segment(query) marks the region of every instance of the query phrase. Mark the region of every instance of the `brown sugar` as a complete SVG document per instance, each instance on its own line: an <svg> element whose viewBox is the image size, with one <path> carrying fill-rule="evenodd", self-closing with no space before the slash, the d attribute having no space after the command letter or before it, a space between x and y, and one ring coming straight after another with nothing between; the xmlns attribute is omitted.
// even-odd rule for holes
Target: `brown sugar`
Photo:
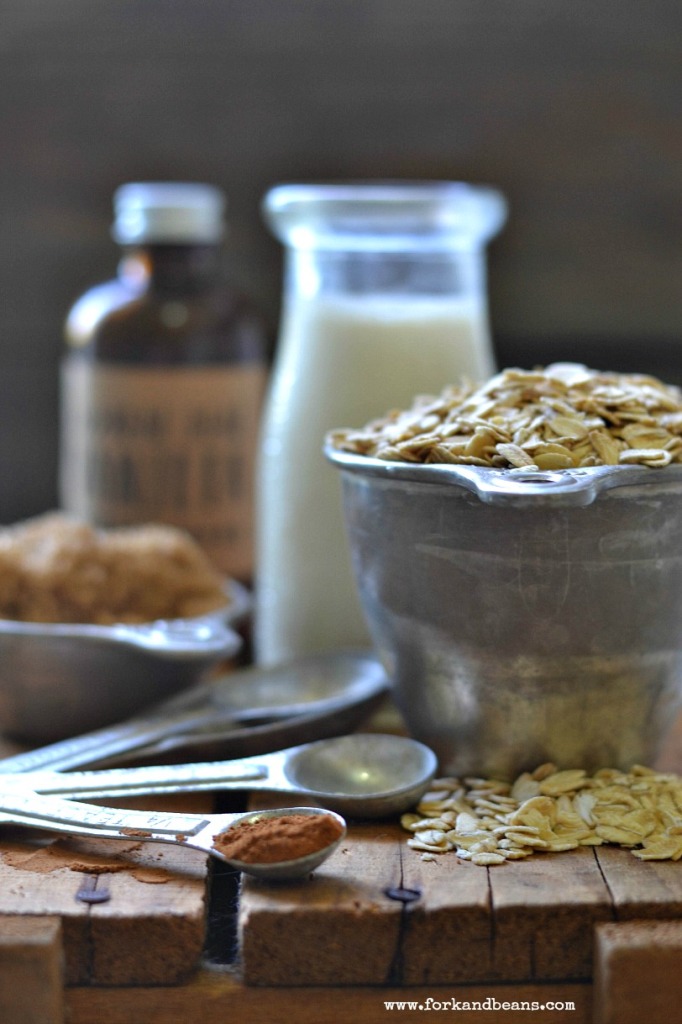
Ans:
<svg viewBox="0 0 682 1024"><path fill-rule="evenodd" d="M344 827L330 814L317 814L311 815L294 813L271 817L256 818L242 822L213 837L214 848L228 858L248 863L265 864L294 860L322 850L341 837Z"/></svg>
<svg viewBox="0 0 682 1024"><path fill-rule="evenodd" d="M157 524L101 530L57 512L32 518L0 529L0 618L27 622L108 624L119 623L138 623L203 615L227 604L222 578L190 535L175 527Z"/></svg>

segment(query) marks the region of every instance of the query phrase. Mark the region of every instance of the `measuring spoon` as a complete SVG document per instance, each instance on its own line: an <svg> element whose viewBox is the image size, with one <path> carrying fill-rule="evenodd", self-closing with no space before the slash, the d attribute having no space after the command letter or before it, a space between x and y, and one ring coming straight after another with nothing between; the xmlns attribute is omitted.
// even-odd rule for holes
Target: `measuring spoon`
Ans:
<svg viewBox="0 0 682 1024"><path fill-rule="evenodd" d="M265 722L281 722L285 734L286 722L300 716L303 729L308 718L312 728L328 717L347 716L348 708L369 709L388 688L388 679L378 660L365 652L345 651L309 656L271 667L252 667L224 675L189 689L140 715L121 723L0 760L0 775L44 769L65 770L104 762L118 756L153 752L156 744L164 751L182 743L206 738L205 730L211 729L210 740L227 737L233 729ZM307 736L287 736L289 742Z"/></svg>
<svg viewBox="0 0 682 1024"><path fill-rule="evenodd" d="M39 794L14 787L8 791L0 791L0 823L45 829L52 832L89 837L164 843L200 850L224 861L240 871L268 880L282 880L300 878L310 873L334 852L346 834L346 823L340 815L320 808L292 808L260 811L254 813L209 815L173 814L110 809ZM242 823L267 818L283 818L294 813L306 815L332 815L343 829L336 840L319 850L292 860L267 863L252 863L225 856L214 844L214 837Z"/></svg>
<svg viewBox="0 0 682 1024"><path fill-rule="evenodd" d="M62 773L40 772L0 777L0 791L20 791L25 788L40 793L91 798L117 798L188 791L241 789L274 791L304 795L347 816L369 818L395 815L415 805L426 790L437 769L436 755L427 747L415 740L390 734L356 733L305 744L253 758L179 765L149 766Z"/></svg>

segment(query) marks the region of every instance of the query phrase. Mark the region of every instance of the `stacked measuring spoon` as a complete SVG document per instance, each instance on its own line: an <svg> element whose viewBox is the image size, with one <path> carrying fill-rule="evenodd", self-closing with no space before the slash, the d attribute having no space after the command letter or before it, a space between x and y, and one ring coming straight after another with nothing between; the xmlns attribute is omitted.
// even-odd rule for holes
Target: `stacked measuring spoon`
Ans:
<svg viewBox="0 0 682 1024"><path fill-rule="evenodd" d="M179 843L201 849L227 860L213 845L214 836L255 815L177 815L158 812L124 811L76 801L76 796L92 799L203 790L248 789L300 794L326 806L258 812L255 816L300 813L333 813L346 830L340 813L355 817L381 817L399 813L417 802L435 774L437 763L434 753L416 741L397 736L360 733L319 740L249 758L187 764L79 771L62 770L141 750L147 753L169 736L186 734L188 723L204 722L220 700L227 717L226 686L213 683L201 688L203 693L176 698L145 718L0 761L0 821L73 834L130 839L131 832L153 842ZM351 701L364 702L383 692L386 682L375 661L354 655L323 656L345 680L334 693L316 699L241 708L241 722L259 713L284 714L283 708L316 707L316 713L333 714ZM241 870L266 878L293 878L308 873L338 847L342 834L330 846L298 860L266 865L229 861ZM235 675L264 679L273 686L284 677L297 678L294 665L287 669L249 670ZM313 660L319 672L320 659L304 659L308 670Z"/></svg>

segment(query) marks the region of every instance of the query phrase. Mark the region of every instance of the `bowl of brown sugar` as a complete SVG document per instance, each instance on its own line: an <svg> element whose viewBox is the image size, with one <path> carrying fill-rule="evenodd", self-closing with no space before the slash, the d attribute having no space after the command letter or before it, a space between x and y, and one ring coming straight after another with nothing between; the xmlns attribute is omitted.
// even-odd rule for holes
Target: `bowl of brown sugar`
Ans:
<svg viewBox="0 0 682 1024"><path fill-rule="evenodd" d="M182 530L158 524L102 530L55 512L0 529L0 733L30 742L49 742L102 727L134 714L186 688L211 666L235 655L242 641L233 627L248 607L248 594L241 585L218 574L194 540Z"/></svg>

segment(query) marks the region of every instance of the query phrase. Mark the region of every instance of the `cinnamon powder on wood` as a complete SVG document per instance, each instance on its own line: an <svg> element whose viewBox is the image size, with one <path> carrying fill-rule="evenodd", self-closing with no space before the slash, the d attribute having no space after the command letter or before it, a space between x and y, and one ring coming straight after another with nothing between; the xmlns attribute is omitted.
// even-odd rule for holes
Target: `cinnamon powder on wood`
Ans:
<svg viewBox="0 0 682 1024"><path fill-rule="evenodd" d="M317 815L291 814L274 817L266 817L243 822L213 837L213 846L227 858L249 863L273 863L293 860L317 852L337 840L343 832L341 824L329 814Z"/></svg>

